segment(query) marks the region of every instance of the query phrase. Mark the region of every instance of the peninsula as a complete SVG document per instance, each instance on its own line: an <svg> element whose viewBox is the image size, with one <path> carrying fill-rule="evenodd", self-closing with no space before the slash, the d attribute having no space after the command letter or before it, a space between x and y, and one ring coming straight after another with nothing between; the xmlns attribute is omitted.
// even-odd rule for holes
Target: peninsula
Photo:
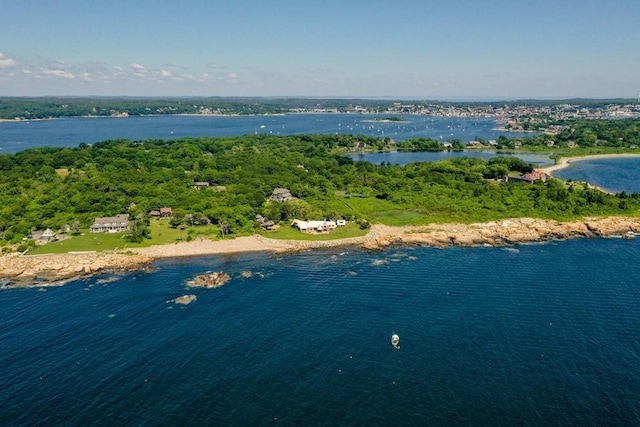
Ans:
<svg viewBox="0 0 640 427"><path fill-rule="evenodd" d="M360 147L392 144L386 139L354 135L250 135L239 137L136 141L116 140L69 148L38 148L0 156L0 243L4 255L0 259L0 277L6 285L55 281L112 270L140 269L159 258L253 251L286 252L345 245L376 249L390 244L459 245L502 245L584 236L630 236L639 231L640 194L609 194L581 183L549 178L555 167L534 171L533 166L516 157L454 158L431 163L417 162L404 165L359 163L347 155ZM612 138L611 145L597 134L597 148L546 147L561 156L591 154L595 149L616 155L637 155L631 147L623 148L614 127L626 135L622 143L636 145L635 122L618 121L603 127ZM588 130L577 126L578 131L588 141ZM572 160L559 160L560 167Z"/></svg>

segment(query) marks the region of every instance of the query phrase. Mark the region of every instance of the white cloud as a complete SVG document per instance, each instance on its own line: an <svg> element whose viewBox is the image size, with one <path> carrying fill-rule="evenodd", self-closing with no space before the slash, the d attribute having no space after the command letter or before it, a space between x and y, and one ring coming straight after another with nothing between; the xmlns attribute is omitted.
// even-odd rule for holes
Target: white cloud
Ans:
<svg viewBox="0 0 640 427"><path fill-rule="evenodd" d="M41 74L45 76L47 76L68 79L74 79L77 77L72 73L64 70L58 69L47 69L43 68L42 70L41 68Z"/></svg>
<svg viewBox="0 0 640 427"><path fill-rule="evenodd" d="M0 53L0 68L8 68L13 67L17 65L15 60L14 59L7 56L1 52Z"/></svg>
<svg viewBox="0 0 640 427"><path fill-rule="evenodd" d="M159 71L159 75L162 77L170 77L174 75L169 71L162 69Z"/></svg>

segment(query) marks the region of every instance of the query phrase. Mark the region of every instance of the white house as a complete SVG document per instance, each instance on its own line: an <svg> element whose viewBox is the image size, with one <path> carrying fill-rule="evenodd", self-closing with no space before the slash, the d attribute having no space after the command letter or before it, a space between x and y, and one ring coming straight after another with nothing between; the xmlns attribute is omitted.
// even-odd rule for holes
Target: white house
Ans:
<svg viewBox="0 0 640 427"><path fill-rule="evenodd" d="M337 228L338 224L336 221L320 220L304 221L302 220L294 219L291 225L297 228L302 231L309 231L322 232L331 231Z"/></svg>

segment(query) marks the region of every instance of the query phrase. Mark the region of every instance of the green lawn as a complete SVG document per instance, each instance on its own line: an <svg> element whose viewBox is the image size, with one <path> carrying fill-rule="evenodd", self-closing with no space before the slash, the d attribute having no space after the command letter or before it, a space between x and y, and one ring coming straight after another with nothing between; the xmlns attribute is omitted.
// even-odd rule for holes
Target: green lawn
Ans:
<svg viewBox="0 0 640 427"><path fill-rule="evenodd" d="M363 236L367 233L367 230L362 230L355 222L349 222L346 226L340 227L330 233L318 234L310 234L302 232L292 226L286 225L281 225L277 230L260 232L262 235L269 238L287 240L295 240L318 241L331 240Z"/></svg>
<svg viewBox="0 0 640 427"><path fill-rule="evenodd" d="M93 251L97 251L132 248L145 246L142 244L138 244L127 242L124 238L123 233L91 233L87 230L83 230L79 236L73 236L64 240L50 243L36 248L27 253L31 254L64 253L70 252Z"/></svg>
<svg viewBox="0 0 640 427"><path fill-rule="evenodd" d="M87 230L82 230L81 235L71 237L62 241L54 242L41 246L29 251L29 254L61 253L87 251L99 251L119 249L136 248L177 242L200 236L218 236L219 230L217 226L197 226L182 230L169 227L169 221L153 219L150 224L151 239L138 243L127 242L124 237L124 233L91 233Z"/></svg>

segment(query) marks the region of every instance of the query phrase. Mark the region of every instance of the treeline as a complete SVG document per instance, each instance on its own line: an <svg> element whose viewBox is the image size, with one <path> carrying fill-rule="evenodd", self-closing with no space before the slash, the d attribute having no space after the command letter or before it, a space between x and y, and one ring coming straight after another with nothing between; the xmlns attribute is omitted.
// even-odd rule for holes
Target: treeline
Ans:
<svg viewBox="0 0 640 427"><path fill-rule="evenodd" d="M177 114L273 114L284 113L294 110L332 109L341 112L354 111L354 106L364 107L368 113L382 113L390 110L407 113L415 112L417 106L437 106L443 108L457 108L461 109L485 107L489 108L540 107L550 107L570 103L576 108L604 108L609 105L619 105L630 104L632 100L619 99L609 100L594 100L582 99L562 101L527 100L490 102L456 102L432 100L407 100L353 99L289 98L233 97L136 98L130 97L117 98L103 97L92 98L82 97L0 97L0 119L22 119L26 120L65 117L127 115L131 116ZM549 117L545 114L542 121L526 119L524 124L534 130L536 123L548 122ZM398 103L405 106L398 110Z"/></svg>
<svg viewBox="0 0 640 427"><path fill-rule="evenodd" d="M538 149L542 148L546 151L552 152L557 149L597 147L635 149L640 147L640 119L636 118L626 119L593 120L583 119L575 119L553 123L553 129L557 133L542 133L528 137L509 137L505 135L501 135L492 143L479 136L475 139L486 148L493 148L499 150L511 150L521 148ZM386 137L385 139L370 142L368 147L374 150L387 150L395 148L401 150L424 151L439 151L468 148L466 142L456 139L449 141L441 141L430 138L415 138L395 142ZM365 141L366 137L358 135Z"/></svg>
<svg viewBox="0 0 640 427"><path fill-rule="evenodd" d="M577 119L552 122L551 127L556 133L552 134L542 134L526 138L509 138L502 136L497 140L499 148L513 148L517 146L528 147L544 147L555 148L578 147L587 148L591 147L636 148L640 145L640 118L627 118L625 119L611 119L605 120Z"/></svg>
<svg viewBox="0 0 640 427"><path fill-rule="evenodd" d="M334 108L340 111L346 111L354 105L365 105L373 110L383 111L392 105L393 101L345 99L270 98L236 97L178 98L161 99L157 98L72 98L65 97L18 98L0 97L0 119L36 119L87 116L105 117L125 113L130 116L185 114L275 114L288 112L293 109Z"/></svg>
<svg viewBox="0 0 640 427"><path fill-rule="evenodd" d="M497 181L506 174L530 171L531 166L516 158L495 158L488 161L467 158L453 159L432 163L416 162L404 166L356 162L336 151L361 141L357 136L333 135L298 135L286 136L252 135L232 138L188 138L170 141L158 140L136 141L114 140L71 148L36 148L9 155L0 155L0 238L5 242L17 242L34 229L87 228L96 217L128 213L134 218L145 217L149 212L168 205L181 219L186 217L225 226L225 233L251 233L256 229L255 216L259 214L277 222L294 218L342 218L393 224L442 221L471 222L523 216L560 219L591 215L634 214L640 200L638 195L610 195L578 185L552 180L534 185ZM285 203L268 202L268 197L276 186L288 188L299 200ZM196 189L195 182L207 182L210 186Z"/></svg>

